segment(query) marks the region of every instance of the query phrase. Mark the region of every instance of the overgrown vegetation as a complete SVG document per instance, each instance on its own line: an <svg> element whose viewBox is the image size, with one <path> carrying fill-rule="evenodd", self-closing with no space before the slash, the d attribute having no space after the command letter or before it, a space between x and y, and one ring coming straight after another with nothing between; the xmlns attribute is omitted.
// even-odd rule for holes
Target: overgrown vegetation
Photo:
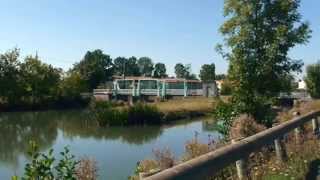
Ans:
<svg viewBox="0 0 320 180"><path fill-rule="evenodd" d="M163 121L163 113L160 112L156 106L141 103L137 103L132 106L124 107L113 107L112 102L102 101L96 101L91 108L95 118L102 127L108 125L112 126L119 125L117 126L132 125L157 124L161 124Z"/></svg>
<svg viewBox="0 0 320 180"><path fill-rule="evenodd" d="M296 137L295 132L291 132L285 136L282 142L285 147L287 156L284 163L279 162L276 157L273 145L266 146L260 150L257 151L250 154L246 160L247 166L247 178L250 179L262 180L285 179L314 179L317 174L317 169L320 164L320 150L319 152L320 143L317 135L314 134L310 124L306 124L303 128L298 140ZM209 139L208 143L202 143L196 137L185 144L185 151L180 159L173 157L169 159L174 159L177 164L197 157L208 152L213 151L222 146L229 144L225 141L214 141ZM237 139L247 137L255 134L265 129L265 127L259 124L249 115L240 115L242 116L237 116L230 126L230 135L232 139ZM293 112L299 111L301 114L305 114L313 110L320 110L320 101L312 101L310 102L302 102L296 107L288 111L279 113L277 119L278 122L283 122L293 118ZM154 170L160 169L158 159L154 158L154 159L144 160L139 163L135 177L142 172L146 173L151 172ZM224 168L218 174L208 179L237 179L235 164L231 164L230 166Z"/></svg>
<svg viewBox="0 0 320 180"><path fill-rule="evenodd" d="M90 106L90 108L95 118L101 126L108 126L106 125L114 126L137 125L151 125L165 123L177 120L196 117L205 115L210 112L212 107L215 103L215 99L201 98L188 98L186 99L181 99L171 100L163 102L151 103L144 103L138 102L131 106L117 106L116 102L110 101L105 101L93 100Z"/></svg>
<svg viewBox="0 0 320 180"><path fill-rule="evenodd" d="M30 141L28 154L30 155L31 162L26 164L24 174L21 178L23 180L52 180L56 179L67 180L96 180L98 176L97 171L96 162L88 158L84 158L78 161L76 160L74 155L70 154L70 151L68 147L64 147L64 151L60 152L61 158L57 159L53 153L53 149L50 149L47 154L39 152L38 146L35 141ZM13 176L11 180L16 180L21 179L17 176Z"/></svg>
<svg viewBox="0 0 320 180"><path fill-rule="evenodd" d="M307 76L306 74L305 80L307 87L308 92L310 93L311 97L316 98L320 98L320 60L318 63L310 65L307 66L306 71Z"/></svg>

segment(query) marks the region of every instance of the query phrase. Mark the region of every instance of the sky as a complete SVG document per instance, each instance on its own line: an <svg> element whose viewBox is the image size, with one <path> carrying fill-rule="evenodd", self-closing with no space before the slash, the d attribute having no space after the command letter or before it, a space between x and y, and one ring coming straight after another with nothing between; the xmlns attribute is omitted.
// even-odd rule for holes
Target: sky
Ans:
<svg viewBox="0 0 320 180"><path fill-rule="evenodd" d="M15 47L20 48L22 57L37 53L43 61L66 70L81 59L88 50L101 49L113 58L120 56L128 57L133 56L139 57L146 56L152 58L154 62L162 62L166 64L168 72L172 75L174 71L174 65L179 62L186 64L191 64L193 73L198 73L202 64L216 63L216 73L226 73L229 64L215 51L216 44L224 41L218 30L224 20L223 13L223 0L53 0L0 0L0 54ZM300 10L304 20L309 22L313 31L311 41L306 45L299 45L290 51L290 57L303 60L305 64L315 63L320 57L320 0L302 0Z"/></svg>

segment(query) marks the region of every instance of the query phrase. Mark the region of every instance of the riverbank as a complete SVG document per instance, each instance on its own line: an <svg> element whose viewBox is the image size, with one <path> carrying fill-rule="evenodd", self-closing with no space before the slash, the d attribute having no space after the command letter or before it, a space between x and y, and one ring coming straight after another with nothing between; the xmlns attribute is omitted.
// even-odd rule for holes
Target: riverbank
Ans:
<svg viewBox="0 0 320 180"><path fill-rule="evenodd" d="M191 98L179 99L168 100L163 102L147 103L137 103L131 106L115 106L110 102L101 101L97 101L91 104L91 112L93 116L101 126L116 126L139 125L146 125L163 124L171 122L177 120L182 119L186 119L204 116L212 111L216 103L217 99L212 98L196 97Z"/></svg>
<svg viewBox="0 0 320 180"><path fill-rule="evenodd" d="M286 151L286 157L284 162L278 162L273 145L268 146L254 153L250 154L249 158L246 160L247 164L247 174L250 179L260 179L264 180L271 179L313 179L317 173L315 169L317 169L320 163L320 153L319 149L320 145L319 137L313 133L311 125L307 123L301 130L300 137L298 141L294 132L288 133L281 143L283 143ZM188 157L187 160L197 157L208 152L213 151L222 146L230 142L217 143L217 142L200 143L195 136L195 138L187 143L186 142L184 155L177 157L171 155L169 149L161 149L154 154L154 159L148 159L141 161L137 168L136 172L132 179L136 179L140 173L149 173L155 170L164 170L182 162ZM279 123L293 119L293 112L298 112L302 115L312 111L320 109L320 101L319 101L304 102L300 103L295 107L288 111L282 112L279 113L276 119ZM235 165L231 164L214 177L211 179L237 179L237 175Z"/></svg>

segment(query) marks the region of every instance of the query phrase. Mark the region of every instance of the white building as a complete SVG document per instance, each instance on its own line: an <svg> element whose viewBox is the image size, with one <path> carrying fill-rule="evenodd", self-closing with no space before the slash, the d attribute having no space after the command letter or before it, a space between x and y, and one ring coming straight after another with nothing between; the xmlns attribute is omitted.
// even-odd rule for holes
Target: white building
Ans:
<svg viewBox="0 0 320 180"><path fill-rule="evenodd" d="M298 89L305 90L307 89L306 84L304 80L299 80L298 85Z"/></svg>

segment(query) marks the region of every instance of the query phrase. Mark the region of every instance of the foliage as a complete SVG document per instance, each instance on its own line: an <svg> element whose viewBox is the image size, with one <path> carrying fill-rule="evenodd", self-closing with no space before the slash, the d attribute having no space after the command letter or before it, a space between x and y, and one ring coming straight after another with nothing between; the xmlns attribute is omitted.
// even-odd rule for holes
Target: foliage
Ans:
<svg viewBox="0 0 320 180"><path fill-rule="evenodd" d="M87 52L84 57L80 62L75 65L73 71L75 71L79 73L81 78L87 83L88 90L91 90L95 88L101 83L107 80L112 78L112 60L109 55L103 53L103 51L99 49L96 50Z"/></svg>
<svg viewBox="0 0 320 180"><path fill-rule="evenodd" d="M218 80L222 80L226 79L226 75L224 74L216 74L215 79Z"/></svg>
<svg viewBox="0 0 320 180"><path fill-rule="evenodd" d="M53 155L53 149L49 150L48 154L39 153L38 151L38 147L35 142L31 141L30 144L30 151L27 153L29 154L31 158L31 162L26 164L25 169L24 175L21 179L29 180L33 180L42 179L47 180L62 179L66 179L75 180L76 178L76 166L78 162L74 160L75 156L71 155L69 149L65 147L63 152L59 152L62 157L56 165L55 163L56 159ZM16 176L14 178L18 179Z"/></svg>
<svg viewBox="0 0 320 180"><path fill-rule="evenodd" d="M177 63L174 68L175 68L176 79L177 78L193 79L197 79L196 75L191 73L191 68L190 64L184 65L180 63Z"/></svg>
<svg viewBox="0 0 320 180"><path fill-rule="evenodd" d="M114 108L111 102L105 101L96 101L91 107L91 108L96 120L98 121L101 126L111 125L112 126L119 125L117 126L132 125L155 124L160 124L163 120L163 115L158 109L156 106L149 105L141 103L137 103L132 106L119 108Z"/></svg>
<svg viewBox="0 0 320 180"><path fill-rule="evenodd" d="M20 50L16 48L15 48L11 50L10 50L5 53L0 55L0 97L2 97L2 100L6 101L7 103L16 104L19 99L17 99L17 96L21 96L23 94L22 87L21 88L19 83L23 81L19 75L19 67L21 63L19 60Z"/></svg>
<svg viewBox="0 0 320 180"><path fill-rule="evenodd" d="M126 75L131 76L139 76L141 75L138 64L138 61L136 57L132 56L133 57L128 58L126 65L127 69L126 67Z"/></svg>
<svg viewBox="0 0 320 180"><path fill-rule="evenodd" d="M228 78L235 84L235 88L232 94L235 107L239 112L253 115L255 119L264 121L265 117L259 115L264 115L258 107L262 108L266 108L271 98L277 96L284 88L282 82L283 78L289 76L291 72L298 72L301 70L302 62L288 58L288 51L298 44L302 44L306 43L310 36L310 30L307 22L301 22L301 14L297 11L301 0L265 1L261 0L245 1L225 0L224 14L228 18L220 29L221 33L225 36L225 44L231 52L223 52L221 44L216 47L229 62Z"/></svg>
<svg viewBox="0 0 320 180"><path fill-rule="evenodd" d="M320 98L320 60L318 63L310 65L308 65L306 71L307 75L305 79L306 85L307 85L307 89L311 96L311 97L316 98Z"/></svg>
<svg viewBox="0 0 320 180"><path fill-rule="evenodd" d="M245 138L255 134L266 129L264 126L257 123L254 118L249 115L245 114L241 114L243 115L239 115L232 123L232 125L230 131L230 138L232 139Z"/></svg>
<svg viewBox="0 0 320 180"><path fill-rule="evenodd" d="M116 75L123 76L140 76L140 70L138 65L138 61L136 57L133 56L128 59L124 57L118 57L115 59L114 60L114 74Z"/></svg>
<svg viewBox="0 0 320 180"><path fill-rule="evenodd" d="M166 67L165 64L161 63L156 63L154 67L154 72L153 77L158 78L162 78L167 77L166 71Z"/></svg>
<svg viewBox="0 0 320 180"><path fill-rule="evenodd" d="M202 65L200 72L200 75L199 76L202 81L207 83L212 82L216 81L215 80L215 64L213 63L211 64L206 64Z"/></svg>
<svg viewBox="0 0 320 180"><path fill-rule="evenodd" d="M77 165L76 172L76 174L77 180L96 180L98 177L98 173L97 162L93 159L87 158L89 157L85 157L81 159Z"/></svg>
<svg viewBox="0 0 320 180"><path fill-rule="evenodd" d="M27 56L24 61L20 66L20 74L23 80L24 81L20 83L23 85L24 94L25 98L31 99L32 104L45 104L41 101L49 101L49 98L57 98L59 90L59 84L62 70L55 68L50 65L41 62L41 61L37 55L35 56Z"/></svg>
<svg viewBox="0 0 320 180"><path fill-rule="evenodd" d="M213 116L216 121L217 119L217 130L226 137L228 136L230 131L229 131L233 121L235 117L237 117L239 113L236 111L235 110L232 103L221 101L223 100L220 100L215 107L213 112Z"/></svg>
<svg viewBox="0 0 320 180"><path fill-rule="evenodd" d="M160 112L156 106L149 105L141 103L137 103L134 105L129 107L128 110L128 123L131 124L160 124L162 121L163 114Z"/></svg>
<svg viewBox="0 0 320 180"><path fill-rule="evenodd" d="M232 90L233 88L231 83L228 79L224 79L223 83L222 81L220 93L222 95L230 95L232 94Z"/></svg>
<svg viewBox="0 0 320 180"><path fill-rule="evenodd" d="M154 69L152 59L148 57L141 57L140 59L139 57L138 64L139 70L141 75L143 76L150 77L152 76L152 73Z"/></svg>

